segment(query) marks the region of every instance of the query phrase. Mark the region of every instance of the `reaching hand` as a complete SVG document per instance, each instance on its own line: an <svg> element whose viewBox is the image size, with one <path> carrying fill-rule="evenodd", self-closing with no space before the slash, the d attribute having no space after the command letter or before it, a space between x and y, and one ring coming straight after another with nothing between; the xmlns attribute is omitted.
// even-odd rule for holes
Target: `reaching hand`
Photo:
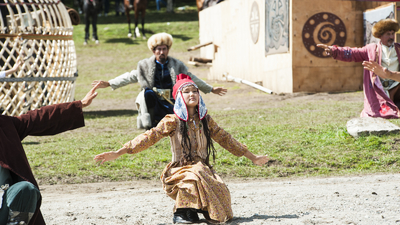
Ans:
<svg viewBox="0 0 400 225"><path fill-rule="evenodd" d="M89 106L94 98L96 97L98 93L94 91L98 88L98 86L101 84L97 84L97 85L93 87L81 101L82 103L82 108Z"/></svg>
<svg viewBox="0 0 400 225"><path fill-rule="evenodd" d="M22 63L22 62L19 58L15 63L11 70L15 72L16 71L17 71L19 67Z"/></svg>
<svg viewBox="0 0 400 225"><path fill-rule="evenodd" d="M98 81L96 80L92 82L92 86L97 86L95 85L101 84L97 87L100 88L105 88L110 86L109 82L107 81Z"/></svg>
<svg viewBox="0 0 400 225"><path fill-rule="evenodd" d="M269 161L268 155L263 155L265 156L257 156L251 161L255 164L259 166L262 166Z"/></svg>
<svg viewBox="0 0 400 225"><path fill-rule="evenodd" d="M116 159L120 156L119 155L118 153L114 151L110 151L110 152L101 153L101 154L95 156L94 159L97 162L101 161L101 165L102 164L107 161L111 161Z"/></svg>
<svg viewBox="0 0 400 225"><path fill-rule="evenodd" d="M324 44L317 44L317 47L324 48L325 51L327 55L329 55L333 52L331 50L331 46L328 46Z"/></svg>
<svg viewBox="0 0 400 225"><path fill-rule="evenodd" d="M6 70L5 73L6 76L15 72L18 71L19 66L23 63L22 62L19 58L15 63L14 65L10 70Z"/></svg>
<svg viewBox="0 0 400 225"><path fill-rule="evenodd" d="M217 94L221 96L225 95L227 91L227 90L226 88L218 87L213 87L211 92L215 94Z"/></svg>
<svg viewBox="0 0 400 225"><path fill-rule="evenodd" d="M384 79L390 79L390 71L386 68L383 67L377 63L371 60L369 61L365 61L361 64L365 67L363 68L366 69L376 74L380 77Z"/></svg>

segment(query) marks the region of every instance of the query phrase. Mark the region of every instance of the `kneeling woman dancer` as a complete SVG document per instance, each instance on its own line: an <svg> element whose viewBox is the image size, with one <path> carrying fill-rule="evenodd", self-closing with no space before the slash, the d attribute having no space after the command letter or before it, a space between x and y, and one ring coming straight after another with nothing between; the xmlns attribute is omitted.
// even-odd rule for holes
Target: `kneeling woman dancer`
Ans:
<svg viewBox="0 0 400 225"><path fill-rule="evenodd" d="M215 150L211 138L237 157L244 156L248 158L255 164L261 166L268 162L268 156L256 156L248 150L246 146L240 143L224 130L218 126L207 112L206 107L195 83L186 74L179 74L173 89L173 96L176 101L174 107L175 114L169 114L162 119L157 126L126 143L123 148L116 151L107 152L97 155L94 159L102 163L113 160L126 153L133 154L143 151L165 137L169 136L172 150L172 161L166 167L161 175L164 192L175 201L173 223L194 223L199 221L198 213L202 213L209 222L224 222L232 219L231 199L229 190L221 179L215 172L210 164L210 154L215 160Z"/></svg>

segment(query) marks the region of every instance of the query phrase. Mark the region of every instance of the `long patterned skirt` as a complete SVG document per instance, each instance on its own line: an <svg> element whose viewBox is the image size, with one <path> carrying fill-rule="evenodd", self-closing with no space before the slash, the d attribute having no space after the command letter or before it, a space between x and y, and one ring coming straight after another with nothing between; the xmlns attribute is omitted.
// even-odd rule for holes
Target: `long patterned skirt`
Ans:
<svg viewBox="0 0 400 225"><path fill-rule="evenodd" d="M197 164L180 167L173 167L174 163L169 163L164 170L161 176L161 180L163 184L163 188L168 196L175 200L174 212L177 208L191 208L200 209L208 212L211 219L221 222L225 222L232 219L233 215L231 207L231 199L229 190L220 177L216 174L207 166L201 162L198 162Z"/></svg>

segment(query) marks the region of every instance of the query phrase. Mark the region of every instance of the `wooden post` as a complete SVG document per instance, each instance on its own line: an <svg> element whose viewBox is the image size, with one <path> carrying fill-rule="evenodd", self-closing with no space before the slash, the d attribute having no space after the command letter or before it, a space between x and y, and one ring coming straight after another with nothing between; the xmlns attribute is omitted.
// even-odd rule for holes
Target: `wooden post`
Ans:
<svg viewBox="0 0 400 225"><path fill-rule="evenodd" d="M200 45L193 46L187 49L187 51L190 51L199 49L199 48L207 46L213 43L214 42L208 42L204 44L198 44Z"/></svg>

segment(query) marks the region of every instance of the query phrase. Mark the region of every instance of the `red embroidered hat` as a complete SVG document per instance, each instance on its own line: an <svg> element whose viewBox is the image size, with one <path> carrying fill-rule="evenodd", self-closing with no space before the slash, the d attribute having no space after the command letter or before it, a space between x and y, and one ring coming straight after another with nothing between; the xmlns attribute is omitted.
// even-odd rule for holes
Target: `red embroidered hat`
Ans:
<svg viewBox="0 0 400 225"><path fill-rule="evenodd" d="M176 79L176 82L173 88L173 90L172 94L174 99L176 99L176 95L178 91L182 89L184 87L188 85L192 85L198 88L196 84L193 81L190 76L189 76L185 74L179 74Z"/></svg>
<svg viewBox="0 0 400 225"><path fill-rule="evenodd" d="M182 89L190 85L192 85L198 89L198 86L192 81L191 77L185 74L179 74L176 79L176 83L173 88L173 92L172 94L175 100L176 100L174 106L174 112L177 117L181 120L187 122L189 118L188 111L187 107L182 95ZM204 119L207 113L207 109L203 100L199 92L199 100L198 107L197 109L200 120Z"/></svg>

